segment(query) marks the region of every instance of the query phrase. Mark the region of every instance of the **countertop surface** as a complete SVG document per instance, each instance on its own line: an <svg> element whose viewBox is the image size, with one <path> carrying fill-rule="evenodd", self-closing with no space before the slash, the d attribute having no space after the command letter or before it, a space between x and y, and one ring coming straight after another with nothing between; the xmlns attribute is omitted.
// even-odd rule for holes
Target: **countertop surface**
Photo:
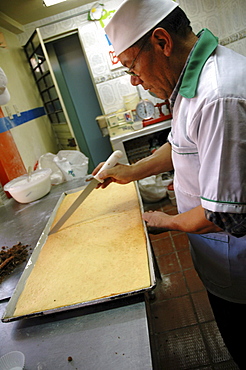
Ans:
<svg viewBox="0 0 246 370"><path fill-rule="evenodd" d="M152 365L146 308L146 304L143 294L123 299L96 305L29 319L21 320L8 323L0 323L0 357L9 351L18 350L23 352L26 358L25 370L43 369L54 370L66 369L101 370L130 369L143 370L152 369ZM64 191L78 188L86 184L84 179L77 179L52 187L51 192L40 200L27 204L20 204L10 198L4 206L0 206L1 245L10 247L19 242L34 248L60 196ZM0 285L0 313L1 317L25 266L26 262L21 265L7 278ZM68 356L72 356L72 361L68 361Z"/></svg>
<svg viewBox="0 0 246 370"><path fill-rule="evenodd" d="M87 309L80 309L48 316L17 321L9 323L0 323L0 356L10 351L17 350L25 354L26 361L25 370L57 370L68 369L91 370L127 370L131 369L140 370L147 370L152 369L148 328L144 302L137 302L121 307L103 307L101 312L97 306L98 312L92 312ZM0 307L0 313L2 317L7 302L1 302ZM68 361L68 356L72 356L72 362Z"/></svg>

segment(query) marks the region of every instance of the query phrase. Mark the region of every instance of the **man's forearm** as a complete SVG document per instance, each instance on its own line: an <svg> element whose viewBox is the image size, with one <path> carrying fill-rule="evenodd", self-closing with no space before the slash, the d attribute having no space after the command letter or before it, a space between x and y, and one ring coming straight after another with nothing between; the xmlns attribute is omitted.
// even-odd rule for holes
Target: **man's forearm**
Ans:
<svg viewBox="0 0 246 370"><path fill-rule="evenodd" d="M197 207L192 209L191 210L174 216L172 221L172 226L174 230L178 230L192 233L199 234L222 231L220 228L213 223L206 219L205 215L204 210L201 205Z"/></svg>
<svg viewBox="0 0 246 370"><path fill-rule="evenodd" d="M100 173L99 178L105 181L99 186L103 188L108 186L112 182L116 182L120 184L126 184L132 181L136 181L152 175L157 175L157 174L172 170L173 168L171 156L171 147L169 143L166 143L151 155L141 160L134 164L130 165L119 164L112 168L104 170ZM91 175L95 176L101 167L102 167L103 163L100 163L94 170Z"/></svg>
<svg viewBox="0 0 246 370"><path fill-rule="evenodd" d="M166 230L177 231L183 231L183 232L199 234L214 232L219 232L223 230L214 224L206 219L202 206L197 206L199 207L194 208L189 211L175 215L169 215L165 213L161 212L147 212L143 214L143 218L147 223L148 226L156 228L161 228Z"/></svg>

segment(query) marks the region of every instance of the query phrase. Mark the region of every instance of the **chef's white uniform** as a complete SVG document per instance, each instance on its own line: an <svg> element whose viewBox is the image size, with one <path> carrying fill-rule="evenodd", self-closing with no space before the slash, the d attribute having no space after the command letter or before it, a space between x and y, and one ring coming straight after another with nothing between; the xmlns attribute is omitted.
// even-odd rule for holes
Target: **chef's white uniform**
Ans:
<svg viewBox="0 0 246 370"><path fill-rule="evenodd" d="M200 205L204 208L215 212L236 213L246 213L246 58L218 44L217 40L206 28L201 35L193 51L187 64L173 109L173 116L172 129L168 139L172 146L172 156L175 172L174 184L179 212L184 212ZM234 237L226 233L221 232L198 235L189 233L192 257L195 267L206 288L215 295L233 302L246 303L246 236L239 238Z"/></svg>

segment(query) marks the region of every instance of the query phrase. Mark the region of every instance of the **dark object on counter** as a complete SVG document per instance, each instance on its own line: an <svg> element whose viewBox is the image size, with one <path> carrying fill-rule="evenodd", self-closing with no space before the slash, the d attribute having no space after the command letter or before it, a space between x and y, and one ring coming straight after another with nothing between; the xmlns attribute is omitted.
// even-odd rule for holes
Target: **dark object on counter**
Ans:
<svg viewBox="0 0 246 370"><path fill-rule="evenodd" d="M4 279L4 278L10 274L16 267L22 263L27 259L28 253L27 249L28 245L24 245L20 242L10 248L3 246L0 252L0 284Z"/></svg>

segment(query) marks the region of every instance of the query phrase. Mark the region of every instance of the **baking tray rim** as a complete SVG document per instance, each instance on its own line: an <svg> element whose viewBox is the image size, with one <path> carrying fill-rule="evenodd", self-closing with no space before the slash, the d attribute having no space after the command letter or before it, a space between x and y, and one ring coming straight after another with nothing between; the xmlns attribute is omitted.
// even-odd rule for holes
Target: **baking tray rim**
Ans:
<svg viewBox="0 0 246 370"><path fill-rule="evenodd" d="M146 287L127 292L112 295L105 297L83 302L40 311L24 315L13 316L17 302L25 286L25 284L39 256L40 251L45 243L57 212L63 200L67 195L83 190L86 186L81 186L70 190L64 191L59 198L48 220L32 253L10 299L5 309L5 311L1 319L3 323L41 316L44 316L60 312L69 311L78 308L109 302L113 300L120 299L147 292L153 289L156 285L156 281L153 256L146 225L142 219L145 234L147 251L150 280L150 285ZM138 198L141 214L144 209L138 185L136 181L134 183Z"/></svg>

